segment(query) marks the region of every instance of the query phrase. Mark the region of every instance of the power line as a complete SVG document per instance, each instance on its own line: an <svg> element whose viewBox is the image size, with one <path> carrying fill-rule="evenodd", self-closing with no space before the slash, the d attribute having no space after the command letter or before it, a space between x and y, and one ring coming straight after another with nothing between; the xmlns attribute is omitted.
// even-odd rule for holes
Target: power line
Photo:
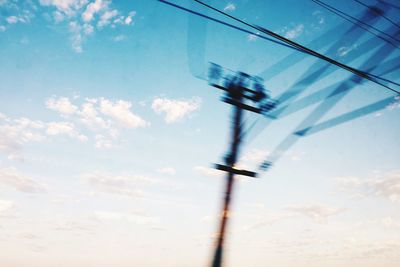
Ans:
<svg viewBox="0 0 400 267"><path fill-rule="evenodd" d="M327 62L337 66L350 72L362 78L366 79L387 89L400 95L400 92L378 81L373 77L369 75L369 73L364 72L344 64L310 49L293 41L288 39L265 28L255 25L253 25L235 17L224 12L205 3L198 0L195 0L196 2L230 18L239 22L245 25L260 31L277 39L285 43L297 48L323 60Z"/></svg>
<svg viewBox="0 0 400 267"><path fill-rule="evenodd" d="M397 26L400 30L400 26L399 24L395 22L384 14L381 10L377 10L377 9L366 4L358 0L352 0L367 8L373 13L374 13L379 16L385 19L391 23L395 26ZM390 5L390 4L383 1L379 1L381 2Z"/></svg>
<svg viewBox="0 0 400 267"><path fill-rule="evenodd" d="M391 39L400 42L400 40L395 37L391 36L377 28L362 21L338 9L324 2L317 0L310 0L322 7L337 15L353 24L367 31L375 36L380 39L391 44L397 48L400 48L397 43L393 43L393 42L377 34L369 29L370 28Z"/></svg>
<svg viewBox="0 0 400 267"><path fill-rule="evenodd" d="M267 40L274 43L296 50L300 52L306 53L292 46L286 44L282 42L263 36L256 32L253 32L234 25L228 23L214 18L195 11L175 4L164 0L158 0L158 1L163 3L190 13L212 21L229 27L258 37L262 39Z"/></svg>
<svg viewBox="0 0 400 267"><path fill-rule="evenodd" d="M388 83L394 84L400 86L399 84L390 80L382 78L372 74L358 70L336 61L320 54L314 51L294 42L274 33L273 32L261 27L252 25L234 17L210 6L197 0L194 1L207 6L212 9L223 14L248 26L262 32L270 35L276 38L285 42L289 43L289 45L266 37L261 35L236 26L197 12L172 3L164 0L157 0L163 3L196 15L200 16L204 18L224 25L238 30L244 32L255 35L261 38L286 47L308 54L318 57L330 63L338 66L351 72L355 74L371 81L385 88L398 94L400 94L400 92L376 80L382 80Z"/></svg>

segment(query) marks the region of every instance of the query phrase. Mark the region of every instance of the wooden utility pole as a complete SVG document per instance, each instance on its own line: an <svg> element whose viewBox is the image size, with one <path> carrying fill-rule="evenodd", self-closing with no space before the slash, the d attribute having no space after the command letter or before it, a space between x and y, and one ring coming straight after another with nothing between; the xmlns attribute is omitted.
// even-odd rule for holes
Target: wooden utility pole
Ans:
<svg viewBox="0 0 400 267"><path fill-rule="evenodd" d="M218 81L221 77L221 67L214 63L210 69L210 84L219 89L226 91L225 97L223 97L223 101L229 104L233 105L232 133L230 146L230 150L225 158L225 165L218 164L214 165L216 169L227 172L226 185L225 194L223 200L222 212L220 214L220 222L212 265L212 267L222 267L223 252L227 223L229 218L229 214L234 182L235 182L234 175L243 175L252 177L256 177L256 173L250 171L238 169L235 166L239 157L240 145L243 138L243 124L242 120L243 110L246 110L257 113L262 113L273 108L274 104L270 102L265 102L268 97L264 90L260 79L256 77L251 77L244 73L238 73L232 77L225 78L225 85L219 85ZM248 105L246 102L251 102L257 106ZM253 89L246 87L251 84Z"/></svg>

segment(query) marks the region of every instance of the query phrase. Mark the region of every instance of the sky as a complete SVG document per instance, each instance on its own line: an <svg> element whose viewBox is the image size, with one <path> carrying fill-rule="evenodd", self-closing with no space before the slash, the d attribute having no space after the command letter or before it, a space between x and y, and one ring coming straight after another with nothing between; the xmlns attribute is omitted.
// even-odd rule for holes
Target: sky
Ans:
<svg viewBox="0 0 400 267"><path fill-rule="evenodd" d="M212 168L214 163L221 163L229 145L232 106L221 101L223 93L207 83L207 71L210 62L222 65L225 76L239 70L262 78L271 98L279 101L272 118L246 112L244 126L248 131L241 148L239 167L259 173L258 178L236 177L224 260L227 266L252 266L397 267L400 259L400 102L395 93L369 81L360 80L346 71L300 52L265 39L262 33L231 20L190 0L170 0L175 4L242 28L245 32L194 15L155 0L112 1L108 0L43 0L33 1L0 0L0 266L14 267L165 266L208 266L211 261L226 174ZM255 0L215 1L208 0L209 4L247 22L261 26L353 67L399 82L399 44L380 39L309 0L295 1L273 1ZM376 16L356 1L330 1L325 2L399 39L399 27L382 17ZM386 16L399 24L399 9L375 0L362 0L367 5L378 4ZM273 166L266 172L259 171L258 165L265 160L272 160Z"/></svg>

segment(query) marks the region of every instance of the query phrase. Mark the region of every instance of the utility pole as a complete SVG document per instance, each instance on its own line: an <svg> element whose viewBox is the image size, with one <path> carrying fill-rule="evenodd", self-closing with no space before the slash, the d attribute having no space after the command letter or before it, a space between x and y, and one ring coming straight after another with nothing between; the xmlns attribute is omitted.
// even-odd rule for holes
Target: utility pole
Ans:
<svg viewBox="0 0 400 267"><path fill-rule="evenodd" d="M212 267L222 267L222 261L226 229L228 221L234 182L234 175L242 175L252 177L256 177L257 173L236 168L235 165L239 157L240 145L243 138L243 124L242 120L243 110L247 110L253 112L262 114L274 108L275 102L270 100L264 89L261 78L256 77L252 77L247 74L240 72L232 76L222 78L222 68L218 65L212 64L209 71L209 81L211 85L226 92L226 95L221 99L227 103L233 105L232 135L230 145L230 150L225 158L225 165L219 164L214 165L216 169L227 172L225 195L224 196L219 228L216 243ZM224 85L220 85L220 80L225 80ZM247 104L251 101L252 105Z"/></svg>

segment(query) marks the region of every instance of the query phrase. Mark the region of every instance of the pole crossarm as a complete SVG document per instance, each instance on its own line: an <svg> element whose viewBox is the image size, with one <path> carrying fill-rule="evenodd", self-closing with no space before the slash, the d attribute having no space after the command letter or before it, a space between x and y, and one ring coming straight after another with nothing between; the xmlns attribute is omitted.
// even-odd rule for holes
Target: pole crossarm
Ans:
<svg viewBox="0 0 400 267"><path fill-rule="evenodd" d="M258 173L254 172L241 169L238 169L234 167L232 167L225 165L219 164L215 164L215 169L231 173L238 175L248 176L251 177L256 178Z"/></svg>

